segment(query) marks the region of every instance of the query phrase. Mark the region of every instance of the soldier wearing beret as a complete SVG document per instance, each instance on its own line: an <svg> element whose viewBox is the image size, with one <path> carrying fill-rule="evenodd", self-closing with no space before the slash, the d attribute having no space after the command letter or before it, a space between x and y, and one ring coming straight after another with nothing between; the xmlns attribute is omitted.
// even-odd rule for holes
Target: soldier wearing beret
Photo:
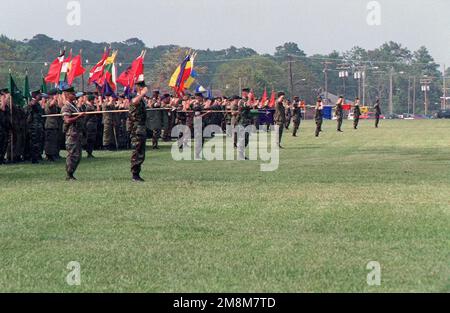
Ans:
<svg viewBox="0 0 450 313"><path fill-rule="evenodd" d="M284 128L286 124L286 116L284 103L285 99L285 93L280 91L277 95L278 98L276 102L274 118L274 122L279 126L278 135L278 139L279 139L278 143L280 148L282 148L281 143Z"/></svg>
<svg viewBox="0 0 450 313"><path fill-rule="evenodd" d="M161 109L160 111L161 105L161 99L159 95L159 91L155 90L154 89L152 98L148 100L147 105L148 109L156 109L154 110L148 110L146 113L147 116L146 123L149 135L152 139L152 149L157 150L159 149L159 139L161 135L161 132L163 124L163 117Z"/></svg>
<svg viewBox="0 0 450 313"><path fill-rule="evenodd" d="M115 133L115 118L113 113L102 113L103 119L102 121L103 125L103 148L112 151L117 149L117 145ZM115 110L115 104L116 96L112 93L108 93L105 95L107 99L103 102L102 107L102 111L108 111Z"/></svg>
<svg viewBox="0 0 450 313"><path fill-rule="evenodd" d="M340 96L337 103L336 104L335 111L335 115L337 119L337 130L338 132L342 132L342 129L341 129L343 121L343 111L344 97L342 96Z"/></svg>
<svg viewBox="0 0 450 313"><path fill-rule="evenodd" d="M323 116L323 104L322 99L320 96L317 100L315 107L315 118L316 128L315 135L317 138L322 130Z"/></svg>
<svg viewBox="0 0 450 313"><path fill-rule="evenodd" d="M360 106L360 102L359 98L356 98L354 105L354 107L353 111L354 115L353 126L355 130L356 130L358 126L361 113Z"/></svg>
<svg viewBox="0 0 450 313"><path fill-rule="evenodd" d="M140 175L142 165L145 160L146 138L147 134L146 129L146 120L147 118L145 101L143 99L147 91L147 88L144 81L141 81L136 84L137 95L132 100L129 107L129 126L131 138L131 145L133 150L131 158L131 166L132 180L135 182L144 182Z"/></svg>
<svg viewBox="0 0 450 313"><path fill-rule="evenodd" d="M45 100L40 90L31 92L31 100L27 106L25 110L28 136L29 140L28 144L29 144L28 150L30 154L32 164L40 163L38 162L42 159L41 152L42 140L43 136L44 126L42 115L44 115L44 112L42 108L43 104L45 105Z"/></svg>
<svg viewBox="0 0 450 313"><path fill-rule="evenodd" d="M297 97L294 97L293 106L293 111L292 109L293 115L293 126L294 124L293 132L293 136L296 137L297 137L297 133L302 119L302 115L299 97L295 96Z"/></svg>
<svg viewBox="0 0 450 313"><path fill-rule="evenodd" d="M67 152L66 165L66 171L67 175L66 180L71 181L76 180L74 174L81 160L82 152L81 142L82 130L82 119L85 115L84 111L81 114L75 103L75 96L73 87L69 87L64 89L63 90L62 97L64 105L62 109L62 112L64 120L64 131L66 135L66 148Z"/></svg>
<svg viewBox="0 0 450 313"><path fill-rule="evenodd" d="M375 127L378 128L380 118L381 114L381 112L380 99L377 99L375 105L374 104L375 114Z"/></svg>
<svg viewBox="0 0 450 313"><path fill-rule="evenodd" d="M96 114L90 114L85 116L85 122L86 140L85 149L87 153L87 158L93 158L93 151L95 146L97 134L98 125L98 120ZM85 112L91 112L100 111L100 107L95 104L95 96L92 94L88 94L87 99L85 105Z"/></svg>
<svg viewBox="0 0 450 313"><path fill-rule="evenodd" d="M44 127L45 136L44 145L44 150L46 157L47 161L55 161L59 157L60 145L59 147L60 125L60 117L46 117ZM48 93L49 98L44 108L44 112L46 115L59 114L61 110L58 104L58 95L56 89L51 89Z"/></svg>

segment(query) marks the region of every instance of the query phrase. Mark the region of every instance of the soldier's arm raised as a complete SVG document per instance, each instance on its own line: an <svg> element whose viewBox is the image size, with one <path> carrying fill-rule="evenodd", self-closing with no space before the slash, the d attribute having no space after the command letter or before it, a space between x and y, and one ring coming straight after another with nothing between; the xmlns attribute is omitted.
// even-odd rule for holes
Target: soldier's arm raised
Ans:
<svg viewBox="0 0 450 313"><path fill-rule="evenodd" d="M149 88L145 87L144 88L140 90L140 92L136 97L132 99L132 103L134 104L138 104L142 99L145 95L147 93L148 89Z"/></svg>

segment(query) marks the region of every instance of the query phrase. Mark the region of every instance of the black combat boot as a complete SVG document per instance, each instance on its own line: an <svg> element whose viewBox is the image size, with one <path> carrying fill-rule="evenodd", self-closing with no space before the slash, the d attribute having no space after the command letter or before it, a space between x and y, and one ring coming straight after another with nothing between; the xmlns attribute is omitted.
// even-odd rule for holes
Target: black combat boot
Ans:
<svg viewBox="0 0 450 313"><path fill-rule="evenodd" d="M133 174L132 179L133 182L144 182L145 180L141 178L139 174Z"/></svg>
<svg viewBox="0 0 450 313"><path fill-rule="evenodd" d="M73 176L73 173L67 173L66 180L67 181L74 181L78 180Z"/></svg>

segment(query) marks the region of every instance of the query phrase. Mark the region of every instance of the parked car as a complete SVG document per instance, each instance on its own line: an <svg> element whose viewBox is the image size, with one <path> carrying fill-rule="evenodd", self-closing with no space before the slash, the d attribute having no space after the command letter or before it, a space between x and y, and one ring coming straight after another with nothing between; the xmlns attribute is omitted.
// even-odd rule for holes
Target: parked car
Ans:
<svg viewBox="0 0 450 313"><path fill-rule="evenodd" d="M444 119L450 119L450 110L440 110L435 114L435 118Z"/></svg>
<svg viewBox="0 0 450 313"><path fill-rule="evenodd" d="M369 112L366 114L362 114L360 117L360 119L375 119L375 113L373 112ZM384 115L380 115L380 119L385 119L385 116Z"/></svg>

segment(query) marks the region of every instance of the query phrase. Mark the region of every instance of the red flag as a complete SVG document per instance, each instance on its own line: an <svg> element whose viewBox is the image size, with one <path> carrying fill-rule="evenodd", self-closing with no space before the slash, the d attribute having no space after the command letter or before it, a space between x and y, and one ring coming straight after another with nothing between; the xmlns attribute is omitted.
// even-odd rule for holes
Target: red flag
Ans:
<svg viewBox="0 0 450 313"><path fill-rule="evenodd" d="M124 86L125 87L132 88L137 81L139 81L143 80L144 67L143 63L144 59L142 52L141 55L135 59L129 67L118 77L117 82Z"/></svg>
<svg viewBox="0 0 450 313"><path fill-rule="evenodd" d="M59 83L60 75L61 68L64 60L65 51L63 51L61 55L57 58L50 64L48 73L46 77L45 78L45 82L50 83L55 83L55 84Z"/></svg>
<svg viewBox="0 0 450 313"><path fill-rule="evenodd" d="M71 64L69 67L69 69L67 77L67 81L69 85L72 85L73 81L75 78L84 74L85 70L82 66L82 64L81 55L78 55L71 60Z"/></svg>
<svg viewBox="0 0 450 313"><path fill-rule="evenodd" d="M271 98L269 103L269 107L272 108L275 106L275 92L276 91L272 90Z"/></svg>
<svg viewBox="0 0 450 313"><path fill-rule="evenodd" d="M108 59L109 53L111 51L105 49L104 53L101 60L92 68L89 74L89 79L88 84L90 84L97 81L98 80L103 76L104 68L107 57Z"/></svg>
<svg viewBox="0 0 450 313"><path fill-rule="evenodd" d="M265 87L263 95L261 99L261 105L264 106L266 101L268 100L268 97L266 88Z"/></svg>
<svg viewBox="0 0 450 313"><path fill-rule="evenodd" d="M342 105L343 110L347 111L351 110L351 104L346 104Z"/></svg>

